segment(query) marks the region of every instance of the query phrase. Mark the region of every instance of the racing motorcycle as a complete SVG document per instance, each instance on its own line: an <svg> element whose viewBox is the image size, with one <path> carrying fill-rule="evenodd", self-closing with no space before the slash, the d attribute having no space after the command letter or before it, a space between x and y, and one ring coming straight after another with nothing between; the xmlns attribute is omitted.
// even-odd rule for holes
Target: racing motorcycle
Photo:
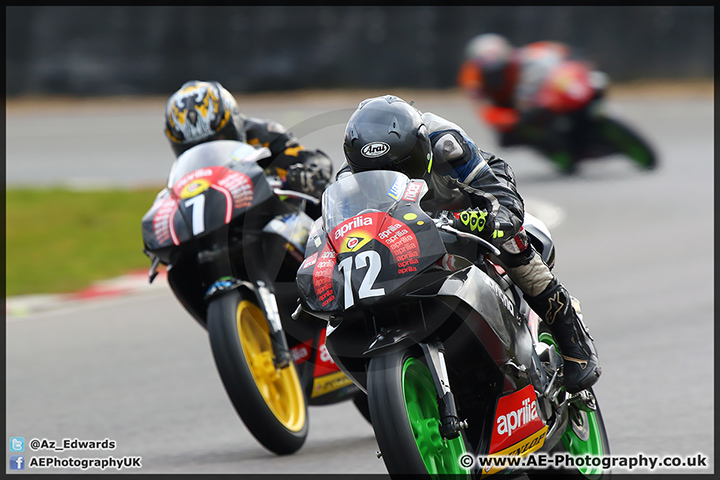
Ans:
<svg viewBox="0 0 720 480"><path fill-rule="evenodd" d="M230 140L222 140L200 144L181 154L172 166L166 187L157 196L142 220L144 252L152 261L149 276L152 283L160 264L166 265L168 283L177 299L192 317L207 331L215 363L229 399L251 434L267 449L277 454L292 454L303 445L308 433L307 405L320 405L353 399L363 415L369 419L366 397L334 364L325 347L325 324L319 320L294 321L289 318L297 302L295 274L303 259L304 247L312 220L304 211L308 201L319 203L313 196L283 189L280 180L266 175L257 161L269 156L269 150Z"/></svg>
<svg viewBox="0 0 720 480"><path fill-rule="evenodd" d="M605 99L608 80L604 73L591 70L588 65L579 61L569 60L561 63L536 82L534 87L528 89L533 90L532 101L536 108L524 114L519 114L515 109L497 106L480 106L479 115L500 134L500 142L503 147L527 146L549 159L564 173L575 173L578 162L614 155L622 155L634 162L638 168L650 170L658 165L657 155L649 143L636 131L626 123L606 114Z"/></svg>
<svg viewBox="0 0 720 480"><path fill-rule="evenodd" d="M525 302L520 291L500 265L491 261L500 251L479 237L453 228L446 211L432 219L418 204L427 189L426 183L393 171L367 171L341 178L325 191L322 204L323 216L314 223L309 236L305 259L296 274L301 301L294 318L313 316L327 321L326 347L342 371L367 394L371 419L382 459L391 475L455 476L462 479L521 470L494 460L510 458L522 459L532 452L565 453L575 456L608 457L609 445L599 405L592 388L571 395L563 388L563 361L550 330ZM554 247L549 233L543 223L526 213L524 225L534 245L549 266L554 266ZM570 472L589 478L599 478L608 472L586 465Z"/></svg>

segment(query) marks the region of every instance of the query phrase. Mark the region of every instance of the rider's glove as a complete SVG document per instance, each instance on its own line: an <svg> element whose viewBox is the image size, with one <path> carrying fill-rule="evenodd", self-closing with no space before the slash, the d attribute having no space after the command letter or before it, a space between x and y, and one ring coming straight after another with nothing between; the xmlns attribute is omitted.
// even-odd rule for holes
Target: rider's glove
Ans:
<svg viewBox="0 0 720 480"><path fill-rule="evenodd" d="M312 195L319 198L320 197L330 181L332 168L330 160L326 157L320 156L316 156L303 163L297 163L289 167L285 182L285 187L289 189L296 190Z"/></svg>
<svg viewBox="0 0 720 480"><path fill-rule="evenodd" d="M487 240L491 239L496 227L495 217L492 213L486 210L477 208L463 210L459 212L453 212L449 218L451 226L461 231L475 234Z"/></svg>

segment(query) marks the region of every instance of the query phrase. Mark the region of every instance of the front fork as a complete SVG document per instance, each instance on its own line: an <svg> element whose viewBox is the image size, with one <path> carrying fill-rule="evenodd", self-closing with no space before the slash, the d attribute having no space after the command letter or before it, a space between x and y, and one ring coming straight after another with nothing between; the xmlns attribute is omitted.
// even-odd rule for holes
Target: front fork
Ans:
<svg viewBox="0 0 720 480"><path fill-rule="evenodd" d="M283 330L282 323L279 313L276 297L266 283L261 280L257 280L255 284L227 276L218 278L207 291L205 298L207 300L212 297L227 291L239 288L245 288L253 293L265 315L267 320L273 353L273 363L276 369L282 369L286 367L290 364L292 358L285 334Z"/></svg>
<svg viewBox="0 0 720 480"><path fill-rule="evenodd" d="M263 281L257 280L257 290L268 321L270 337L274 355L273 362L277 369L282 369L288 366L291 361L291 353L283 329L275 294L269 289Z"/></svg>
<svg viewBox="0 0 720 480"><path fill-rule="evenodd" d="M468 427L467 420L459 420L453 394L450 388L449 380L444 355L444 347L440 341L429 342L420 345L424 353L427 364L429 368L436 388L438 401L438 407L441 421L439 429L442 437L449 440L456 438L460 435L460 431Z"/></svg>

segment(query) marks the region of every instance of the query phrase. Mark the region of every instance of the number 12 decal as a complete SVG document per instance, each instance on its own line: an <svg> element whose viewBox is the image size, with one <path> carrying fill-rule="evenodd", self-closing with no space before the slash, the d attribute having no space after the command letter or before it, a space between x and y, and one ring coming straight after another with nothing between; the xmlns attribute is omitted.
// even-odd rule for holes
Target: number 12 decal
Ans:
<svg viewBox="0 0 720 480"><path fill-rule="evenodd" d="M361 283L358 293L359 299L377 296L381 296L385 294L384 288L372 288L378 276L381 269L381 258L378 252L370 250L360 253L353 257L349 257L340 262L338 268L344 273L344 291L345 309L352 307L354 304L354 298L352 292L351 278L353 258L357 269L369 267Z"/></svg>

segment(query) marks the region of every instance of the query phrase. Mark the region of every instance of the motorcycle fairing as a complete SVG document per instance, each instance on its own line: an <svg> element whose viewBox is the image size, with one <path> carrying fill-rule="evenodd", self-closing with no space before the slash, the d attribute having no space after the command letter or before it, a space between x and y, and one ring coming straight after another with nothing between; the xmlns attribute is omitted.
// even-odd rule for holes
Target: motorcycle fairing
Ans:
<svg viewBox="0 0 720 480"><path fill-rule="evenodd" d="M244 144L239 142L221 141L222 145L210 145L219 142L212 142L194 147L178 157L169 178L177 180L159 193L151 207L142 219L142 228L146 251L154 251L170 246L176 246L211 232L241 216L250 208L267 200L273 195L263 171L255 162L241 161L235 152L240 151L251 154L243 149ZM180 176L190 165L199 167ZM166 263L167 258L160 258Z"/></svg>
<svg viewBox="0 0 720 480"><path fill-rule="evenodd" d="M506 381L505 392L531 383L539 391L544 391L546 384L545 377L542 373L540 360L534 349L532 335L526 323L517 312L517 307L491 278L485 272L473 266L449 277L442 285L436 295L440 297L458 298L477 312L495 335L489 338L474 328L497 364L504 370ZM493 337L497 339L502 347L494 346ZM480 281L490 288L479 288Z"/></svg>
<svg viewBox="0 0 720 480"><path fill-rule="evenodd" d="M519 314L515 304L485 272L475 266L468 266L435 282L430 283L417 290L407 293L406 297L431 297L440 299L451 308L465 313L465 318L469 318L470 310L478 313L482 322L468 322L471 328L482 342L498 366L504 371L506 379L505 392L532 383L538 391L544 391L546 381L541 370L541 362L533 347L533 337L526 323ZM485 326L489 327L492 334L488 335ZM489 288L480 288L481 284L485 285ZM526 369L520 366L533 366Z"/></svg>
<svg viewBox="0 0 720 480"><path fill-rule="evenodd" d="M524 456L543 447L548 428L540 417L540 408L537 404L537 397L534 389L529 385L521 389L503 396L498 399L495 411L492 434L488 454L490 456ZM487 468L481 473L485 475L495 473L503 468Z"/></svg>
<svg viewBox="0 0 720 480"><path fill-rule="evenodd" d="M313 399L352 385L352 391L356 391L353 383L339 368L328 352L325 342L326 335L326 331L322 330L319 340L318 347L316 351L313 374L313 383L310 398Z"/></svg>
<svg viewBox="0 0 720 480"><path fill-rule="evenodd" d="M536 102L541 107L556 113L564 113L578 110L590 102L595 93L590 77L590 71L588 66L579 61L567 60L556 67L550 72L537 93Z"/></svg>
<svg viewBox="0 0 720 480"><path fill-rule="evenodd" d="M309 237L305 260L298 271L298 285L304 297L313 310L330 312L374 302L383 295L389 295L411 279L414 273L432 266L446 253L442 242L438 240L433 221L415 202L398 204L389 212L369 212L351 218L339 224L327 235L322 229ZM341 272L340 264L347 259L369 251L377 252L381 261L374 261L368 257L364 261L350 260ZM352 297L345 293L346 275L350 275L350 281ZM376 265L380 270L370 273ZM312 271L312 281L308 276Z"/></svg>
<svg viewBox="0 0 720 480"><path fill-rule="evenodd" d="M306 257L297 272L297 285L301 296L313 310L322 313L337 311L341 309L341 305L338 299L337 287L342 281L341 273L335 268L337 255L328 241L327 235L322 229L309 236L306 248ZM327 320L327 314L323 317Z"/></svg>

